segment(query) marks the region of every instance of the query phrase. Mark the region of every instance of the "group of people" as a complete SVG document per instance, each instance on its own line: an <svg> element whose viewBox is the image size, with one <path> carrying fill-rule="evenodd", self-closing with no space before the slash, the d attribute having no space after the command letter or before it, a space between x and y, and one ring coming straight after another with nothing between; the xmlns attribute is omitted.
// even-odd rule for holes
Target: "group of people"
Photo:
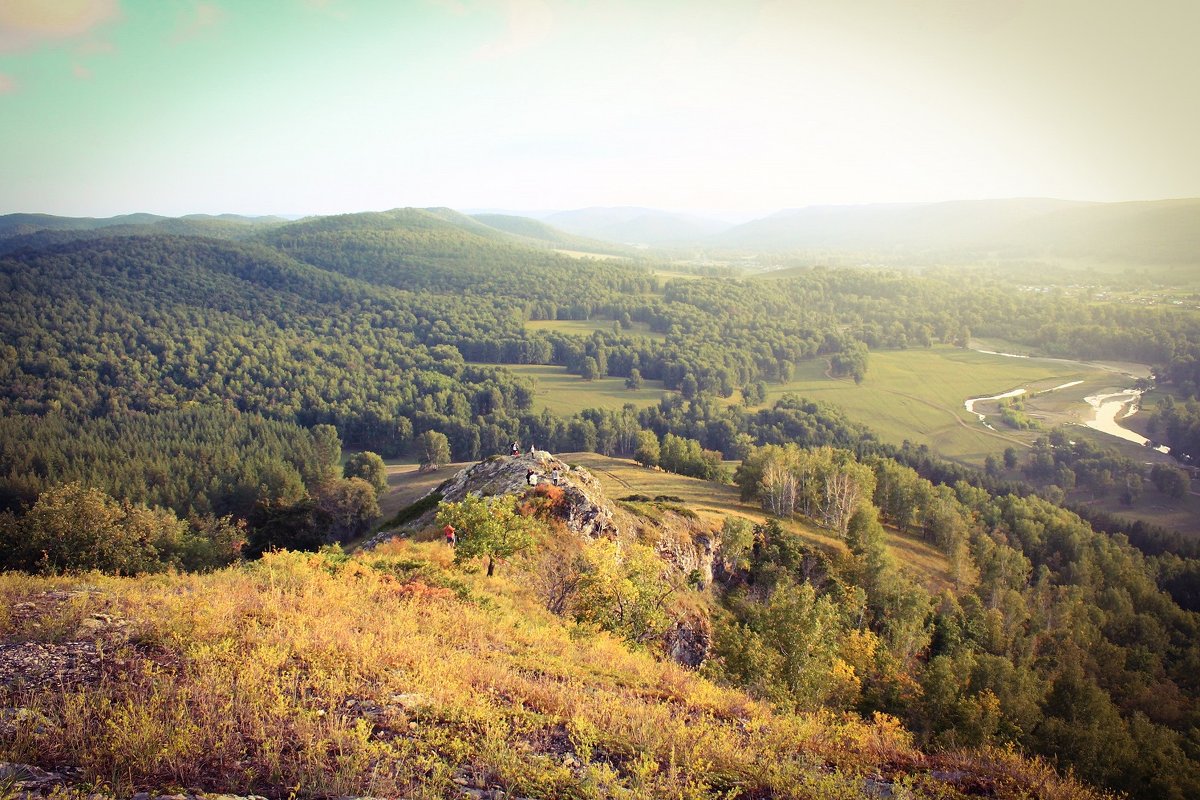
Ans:
<svg viewBox="0 0 1200 800"><path fill-rule="evenodd" d="M518 442L514 441L511 446L510 456L517 457L522 453ZM536 449L535 445L531 444L529 450L529 455L532 456L536 455Z"/></svg>
<svg viewBox="0 0 1200 800"><path fill-rule="evenodd" d="M526 475L526 482L531 486L537 486L540 482L542 477L535 469L528 469ZM552 485L557 486L561 485L561 472L557 467L551 471L550 478Z"/></svg>
<svg viewBox="0 0 1200 800"><path fill-rule="evenodd" d="M448 524L444 526L443 531L447 545L454 547L457 543L456 529L452 525ZM529 486L537 486L541 481L542 475L532 468L526 471L526 481ZM550 481L553 486L560 486L562 482L561 470L556 467L550 472ZM513 441L511 449L511 456L516 457L521 453L519 442ZM536 448L531 444L529 451L530 456L536 455Z"/></svg>

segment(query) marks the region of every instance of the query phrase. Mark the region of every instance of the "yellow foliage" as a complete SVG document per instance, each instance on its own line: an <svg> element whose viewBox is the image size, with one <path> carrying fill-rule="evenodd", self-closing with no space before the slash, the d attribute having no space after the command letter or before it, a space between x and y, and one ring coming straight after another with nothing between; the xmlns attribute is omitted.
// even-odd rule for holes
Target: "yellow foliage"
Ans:
<svg viewBox="0 0 1200 800"><path fill-rule="evenodd" d="M0 574L0 597L8 608L35 606L29 618L0 617L0 630L14 642L67 609L77 622L101 611L113 621L86 630L101 656L100 675L79 682L24 691L19 703L52 723L17 735L0 731L0 760L82 767L82 781L127 796L135 791L195 785L209 791L304 797L358 795L434 798L457 794L456 780L528 797L621 798L697 798L726 795L795 798L860 795L863 774L902 775L931 769L895 718L784 714L630 647L606 632L585 633L543 610L530 589L504 579L443 572L450 559L443 544L400 542L353 558L337 553L272 553L254 563L205 575L165 575L136 579L96 576L44 579ZM998 796L1087 797L1086 793L1035 763L1027 774L1039 783L1022 782L1024 760L1006 757L963 769L1002 769L1012 791ZM858 679L857 662L870 662L871 642L866 638L845 646L830 678L849 692ZM78 591L76 606L53 598ZM17 702L0 686L0 705ZM82 635L62 628L55 641Z"/></svg>

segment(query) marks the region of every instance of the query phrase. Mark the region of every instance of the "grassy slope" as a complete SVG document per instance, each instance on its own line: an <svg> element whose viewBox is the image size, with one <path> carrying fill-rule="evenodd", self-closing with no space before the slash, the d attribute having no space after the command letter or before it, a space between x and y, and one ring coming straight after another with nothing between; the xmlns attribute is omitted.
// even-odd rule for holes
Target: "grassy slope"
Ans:
<svg viewBox="0 0 1200 800"><path fill-rule="evenodd" d="M614 500L632 494L640 494L652 497L667 495L680 498L684 505L697 513L702 521L715 527L719 526L725 516L741 516L756 522L764 522L768 515L757 506L741 503L736 487L644 468L631 461L590 453L560 454L569 463L585 467L599 479L608 497ZM951 585L948 562L942 554L925 542L889 529L888 547L899 562L912 570L931 591L936 593ZM832 553L847 552L840 539L812 525L798 522L787 522L788 526L799 533L809 544Z"/></svg>
<svg viewBox="0 0 1200 800"><path fill-rule="evenodd" d="M134 791L186 787L281 796L373 795L423 798L464 796L460 786L495 787L520 796L567 798L696 798L714 796L801 798L858 797L866 776L902 784L907 797L960 798L964 793L928 777L933 770L958 771L959 787L991 786L996 797L1086 798L1094 795L1014 756L998 752L927 757L912 750L908 736L886 717L873 722L819 715L782 716L749 698L549 615L528 595L516 570L494 579L447 571L444 546L403 543L361 559L282 553L213 574L121 579L93 575L59 580L0 574L0 640L12 648L28 642L48 653L95 645L92 666L64 680L22 690L0 684L0 704L23 707L34 722L0 730L0 760L79 769L78 781L125 797ZM28 683L41 676L26 672L17 679ZM446 583L474 598L464 602Z"/></svg>
<svg viewBox="0 0 1200 800"><path fill-rule="evenodd" d="M736 487L641 467L632 461L588 452L557 454L569 464L585 467L599 479L606 495L615 501L635 493L653 497L663 495L678 497L686 507L697 513L702 523L718 528L726 516L741 516L756 522L764 522L768 516L757 505L741 503ZM419 473L415 464L389 465L389 492L380 499L383 520L389 519L400 509L408 505L468 464L445 465L438 473ZM898 560L915 572L930 591L937 592L951 584L949 565L943 555L925 542L889 529L889 548ZM831 553L845 552L845 546L838 538L814 526L793 522L787 524L802 535L809 544Z"/></svg>
<svg viewBox="0 0 1200 800"><path fill-rule="evenodd" d="M444 465L436 472L420 472L418 463L389 463L387 468L388 480L388 489L379 499L381 519L390 519L396 512L412 503L466 466L475 462L457 462Z"/></svg>

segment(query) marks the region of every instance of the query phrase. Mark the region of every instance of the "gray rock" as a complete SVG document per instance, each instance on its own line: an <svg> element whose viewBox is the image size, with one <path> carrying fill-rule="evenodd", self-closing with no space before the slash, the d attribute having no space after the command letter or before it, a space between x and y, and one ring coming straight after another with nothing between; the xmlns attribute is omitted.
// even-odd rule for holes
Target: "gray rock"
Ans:
<svg viewBox="0 0 1200 800"><path fill-rule="evenodd" d="M874 798L891 798L895 796L894 785L885 781L872 778L866 778L863 787L864 796Z"/></svg>
<svg viewBox="0 0 1200 800"><path fill-rule="evenodd" d="M588 537L618 536L620 532L614 520L613 511L598 481L585 469L572 467L544 451L539 451L534 455L494 456L463 469L428 494L439 491L445 501L460 502L469 494L488 496L507 495L522 496L532 488L527 479L527 472L532 469L539 477L539 482L549 484L552 471L560 471L560 486L563 490L564 500L559 514L568 529L577 534ZM434 524L437 509L433 509L398 529L380 533L363 545L366 550L409 532L421 530Z"/></svg>

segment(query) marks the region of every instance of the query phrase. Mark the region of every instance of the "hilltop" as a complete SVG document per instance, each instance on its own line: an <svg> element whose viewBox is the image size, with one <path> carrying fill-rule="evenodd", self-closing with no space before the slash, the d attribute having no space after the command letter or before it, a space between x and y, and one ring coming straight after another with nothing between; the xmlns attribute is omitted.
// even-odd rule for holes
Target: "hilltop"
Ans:
<svg viewBox="0 0 1200 800"><path fill-rule="evenodd" d="M29 785L45 793L57 785L86 785L122 798L136 791L316 796L501 797L890 797L1090 798L1099 796L1037 762L995 748L924 754L892 716L782 711L655 655L656 647L581 616L548 610L545 593L561 570L582 557L604 571L620 564L606 542L623 541L625 563L635 559L641 542L664 542L677 520L693 520L686 506L610 499L588 471L540 454L480 462L445 481L438 494L461 496L475 488L533 503L555 495L522 485L526 468L561 468L574 498L563 507L549 506L545 541L508 563L492 578L451 563L452 551L439 541L391 540L348 557L335 550L312 554L282 552L210 574L119 579L95 574L64 578L0 577L0 706L0 750L8 760L39 768ZM696 609L701 593L678 580L689 564L670 565L675 597ZM572 528L573 510L591 518Z"/></svg>

